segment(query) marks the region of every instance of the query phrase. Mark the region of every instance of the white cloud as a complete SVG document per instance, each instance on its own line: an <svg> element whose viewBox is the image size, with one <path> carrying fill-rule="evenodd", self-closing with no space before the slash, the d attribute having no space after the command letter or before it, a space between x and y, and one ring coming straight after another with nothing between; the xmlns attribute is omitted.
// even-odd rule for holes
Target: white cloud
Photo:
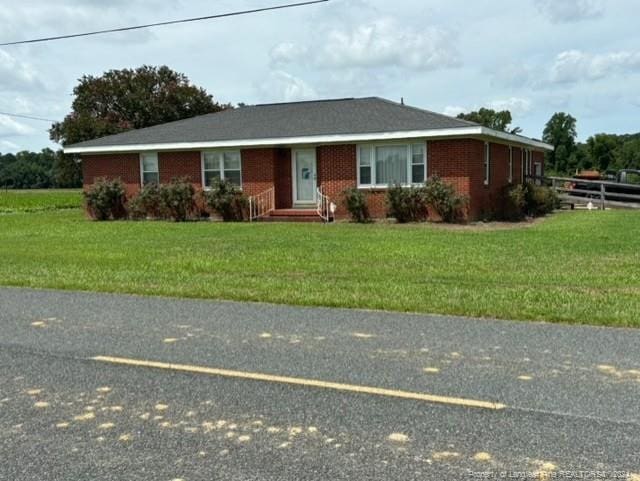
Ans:
<svg viewBox="0 0 640 481"><path fill-rule="evenodd" d="M14 153L19 151L23 149L17 144L13 142L6 140L0 140L0 151L5 151L14 152Z"/></svg>
<svg viewBox="0 0 640 481"><path fill-rule="evenodd" d="M4 115L0 115L0 135L12 136L13 135L27 135L33 133L34 131L32 128L11 118L11 117Z"/></svg>
<svg viewBox="0 0 640 481"><path fill-rule="evenodd" d="M550 77L552 82L559 83L571 83L578 82L582 80L594 80L604 78L613 74L635 72L640 72L640 52L631 52L627 51L613 52L602 54L592 54L576 50L569 50L558 54L550 70Z"/></svg>
<svg viewBox="0 0 640 481"><path fill-rule="evenodd" d="M461 113L468 113L470 110L465 107L459 106L446 106L442 113L445 115L449 116L454 117Z"/></svg>
<svg viewBox="0 0 640 481"><path fill-rule="evenodd" d="M534 0L538 10L554 23L567 23L600 17L604 11L604 7L601 0Z"/></svg>
<svg viewBox="0 0 640 481"><path fill-rule="evenodd" d="M264 98L272 99L272 101L282 101L289 102L293 101L317 99L318 97L316 90L303 80L279 69L270 73L264 81L259 87L259 91Z"/></svg>
<svg viewBox="0 0 640 481"><path fill-rule="evenodd" d="M523 98L511 97L507 99L497 100L490 101L488 104L489 108L499 111L504 110L509 110L513 116L521 116L527 113L531 110L532 104L530 100Z"/></svg>
<svg viewBox="0 0 640 481"><path fill-rule="evenodd" d="M24 90L25 88L40 87L41 83L35 70L28 64L19 60L7 52L0 49L0 87L4 90Z"/></svg>
<svg viewBox="0 0 640 481"><path fill-rule="evenodd" d="M443 111L443 114L454 117L461 113L467 113L478 110L482 107L489 108L498 111L505 110L509 110L513 117L522 116L529 112L532 107L532 102L527 99L516 97L511 97L507 99L494 100L486 102L482 105L475 105L471 107L468 107L452 105L446 106Z"/></svg>
<svg viewBox="0 0 640 481"><path fill-rule="evenodd" d="M310 62L314 67L330 69L378 68L395 67L419 71L428 71L460 65L459 55L454 46L453 35L444 29L429 27L415 29L390 17L385 17L347 29L330 28L324 30L322 34L312 40L310 45L298 45L288 42L276 45L271 52L272 61L279 64L297 61Z"/></svg>

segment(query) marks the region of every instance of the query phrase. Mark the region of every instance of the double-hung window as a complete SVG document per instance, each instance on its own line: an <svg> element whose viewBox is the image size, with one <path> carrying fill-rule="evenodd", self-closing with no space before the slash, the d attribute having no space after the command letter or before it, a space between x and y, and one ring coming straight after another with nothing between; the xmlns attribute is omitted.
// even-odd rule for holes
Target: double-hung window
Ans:
<svg viewBox="0 0 640 481"><path fill-rule="evenodd" d="M210 187L214 179L218 179L227 180L241 188L241 155L239 150L231 150L229 151L209 151L203 152L203 157L202 161L203 169L203 184L205 188Z"/></svg>
<svg viewBox="0 0 640 481"><path fill-rule="evenodd" d="M508 182L511 184L513 181L513 150L512 146L509 146L509 153L508 178Z"/></svg>
<svg viewBox="0 0 640 481"><path fill-rule="evenodd" d="M154 152L150 152L148 153L143 153L140 155L141 175L141 181L142 185L154 183L159 184L158 154Z"/></svg>
<svg viewBox="0 0 640 481"><path fill-rule="evenodd" d="M490 153L491 155L490 147L490 143L485 141L484 148L484 180L483 182L485 186L488 186L490 182Z"/></svg>
<svg viewBox="0 0 640 481"><path fill-rule="evenodd" d="M358 185L362 187L387 187L391 185L408 185L424 183L426 179L426 143L416 143L414 144L400 144L380 145L370 144L358 146Z"/></svg>

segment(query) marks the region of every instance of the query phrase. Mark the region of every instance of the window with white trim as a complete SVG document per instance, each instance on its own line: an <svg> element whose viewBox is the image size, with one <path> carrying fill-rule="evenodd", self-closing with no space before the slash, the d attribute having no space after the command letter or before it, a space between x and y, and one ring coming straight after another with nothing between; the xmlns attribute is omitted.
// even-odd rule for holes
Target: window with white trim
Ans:
<svg viewBox="0 0 640 481"><path fill-rule="evenodd" d="M142 185L154 183L159 184L159 178L158 155L156 152L149 152L147 153L143 153L140 155L141 175L141 181Z"/></svg>
<svg viewBox="0 0 640 481"><path fill-rule="evenodd" d="M484 180L483 182L485 186L488 186L490 181L490 143L485 141L484 150Z"/></svg>
<svg viewBox="0 0 640 481"><path fill-rule="evenodd" d="M509 152L508 179L508 183L512 184L513 180L513 150L512 146L509 146Z"/></svg>
<svg viewBox="0 0 640 481"><path fill-rule="evenodd" d="M410 144L390 144L386 145L364 144L358 146L358 185L362 187L386 187L397 184L405 185L420 184L424 183L426 179L426 142Z"/></svg>
<svg viewBox="0 0 640 481"><path fill-rule="evenodd" d="M203 183L204 187L210 187L214 179L221 179L226 180L240 187L242 183L241 174L241 154L239 150L230 150L228 151L207 151L203 152L202 157Z"/></svg>

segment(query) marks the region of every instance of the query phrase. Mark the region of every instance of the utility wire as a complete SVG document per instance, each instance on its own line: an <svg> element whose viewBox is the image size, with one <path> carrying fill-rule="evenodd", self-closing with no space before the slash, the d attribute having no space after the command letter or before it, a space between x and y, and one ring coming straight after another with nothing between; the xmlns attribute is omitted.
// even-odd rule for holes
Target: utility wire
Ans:
<svg viewBox="0 0 640 481"><path fill-rule="evenodd" d="M57 122L57 120L48 119L44 118L25 115L5 112L0 111L0 115L19 118L34 120L48 122Z"/></svg>
<svg viewBox="0 0 640 481"><path fill-rule="evenodd" d="M80 37L98 35L109 33L128 31L153 27L200 21L227 17L244 15L268 11L304 6L327 2L330 0L312 0L303 2L279 5L249 10L231 12L213 15L161 22L148 24L95 31L83 33L65 35L25 40L1 43L0 46L7 46L43 42Z"/></svg>

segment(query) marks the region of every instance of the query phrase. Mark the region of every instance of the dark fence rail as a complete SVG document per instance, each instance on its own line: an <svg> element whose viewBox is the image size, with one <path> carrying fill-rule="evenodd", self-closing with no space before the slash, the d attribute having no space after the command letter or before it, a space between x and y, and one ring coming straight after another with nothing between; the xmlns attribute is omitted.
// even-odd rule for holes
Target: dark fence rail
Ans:
<svg viewBox="0 0 640 481"><path fill-rule="evenodd" d="M607 207L616 208L627 208L640 209L640 184L626 184L607 181L592 180L564 177L543 177L529 176L528 180L533 181L539 185L543 184L549 186L554 189L562 201L574 204L586 204L591 203L602 209Z"/></svg>

